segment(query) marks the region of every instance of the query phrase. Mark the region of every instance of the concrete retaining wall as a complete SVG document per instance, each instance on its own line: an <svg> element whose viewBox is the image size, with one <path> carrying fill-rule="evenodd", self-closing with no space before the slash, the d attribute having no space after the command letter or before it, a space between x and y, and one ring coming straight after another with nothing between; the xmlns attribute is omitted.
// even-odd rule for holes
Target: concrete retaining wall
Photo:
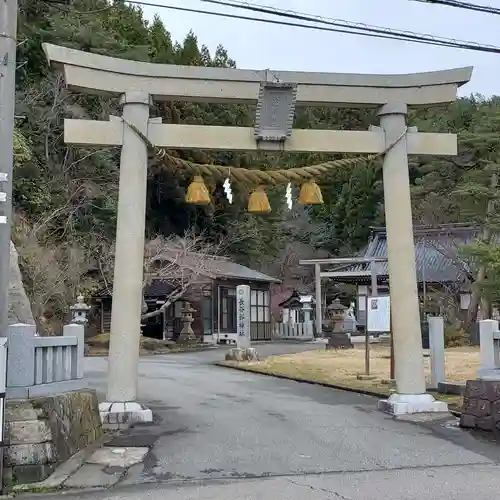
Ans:
<svg viewBox="0 0 500 500"><path fill-rule="evenodd" d="M463 410L460 419L460 426L462 427L497 432L500 430L500 381L496 380L467 380L464 395Z"/></svg>
<svg viewBox="0 0 500 500"><path fill-rule="evenodd" d="M99 413L96 392L89 389L59 394L54 396L35 398L27 400L8 400L6 404L6 422L5 477L5 482L12 480L19 484L41 481L50 475L58 464L92 443L102 435L102 428Z"/></svg>

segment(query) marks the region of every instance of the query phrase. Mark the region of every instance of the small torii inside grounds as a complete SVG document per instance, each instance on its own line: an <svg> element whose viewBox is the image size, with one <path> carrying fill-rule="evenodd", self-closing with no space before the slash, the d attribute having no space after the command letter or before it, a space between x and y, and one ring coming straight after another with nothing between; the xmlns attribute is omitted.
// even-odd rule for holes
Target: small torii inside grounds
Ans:
<svg viewBox="0 0 500 500"><path fill-rule="evenodd" d="M323 271L321 269L321 265L336 266L342 266L360 264L375 264L379 262L387 262L388 259L384 257L354 257L350 258L334 258L318 259L300 260L299 265L313 265L315 277L315 306L316 327L318 335L322 333L322 321L323 317L322 306L322 278L326 278L356 277L370 277L371 283L371 293L373 296L377 295L378 286L377 273L375 266L370 266L370 270L358 271L348 271L340 269Z"/></svg>
<svg viewBox="0 0 500 500"><path fill-rule="evenodd" d="M369 277L371 282L370 293L372 297L378 295L378 276L375 264L388 261L387 257L355 257L347 258L338 258L299 260L300 265L314 265L315 282L316 332L321 337L323 330L322 278L363 277ZM365 318L365 374L370 375L369 335L367 318ZM354 271L343 270L345 266L355 265L356 264L364 264L369 266L370 270ZM393 378L394 366L394 361L393 338L391 334L391 379ZM338 266L337 269L321 270L321 265Z"/></svg>
<svg viewBox="0 0 500 500"><path fill-rule="evenodd" d="M420 133L406 124L408 106L418 107L438 105L456 100L457 88L470 80L472 68L402 75L370 75L292 72L164 65L125 60L44 44L44 49L50 63L62 71L67 86L75 91L121 97L123 119L110 116L109 121L65 120L65 143L88 146L121 146L121 154L107 400L100 405L102 420L114 423L137 420L152 420L152 412L137 401L137 368L139 352L148 155L147 143L127 124L132 124L155 146L169 149L201 149L243 151L269 150L273 151L333 153L384 154L383 169L384 192L397 392L380 404L381 409L396 414L447 410L446 405L426 393L419 315L408 166L408 155L457 155L457 139L455 134ZM160 118L150 118L150 105L155 101L177 101L257 104L256 128L162 124ZM292 130L295 106L364 107L377 108L381 127L372 127L367 131Z"/></svg>

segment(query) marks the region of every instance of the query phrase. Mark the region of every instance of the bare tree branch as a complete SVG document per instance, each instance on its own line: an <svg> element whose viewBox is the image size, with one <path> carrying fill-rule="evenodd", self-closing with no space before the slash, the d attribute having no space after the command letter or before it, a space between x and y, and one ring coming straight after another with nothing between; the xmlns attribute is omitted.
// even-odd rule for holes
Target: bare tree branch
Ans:
<svg viewBox="0 0 500 500"><path fill-rule="evenodd" d="M201 235L196 235L193 230L188 230L182 238L177 237L165 238L159 236L147 243L145 250L144 271L144 287L148 286L155 280L165 280L171 286L172 290L157 310L146 313L142 316L143 320L160 315L174 302L183 296L193 285L202 281L202 277L214 278L217 274L217 264L223 260L224 243L214 244L209 242Z"/></svg>

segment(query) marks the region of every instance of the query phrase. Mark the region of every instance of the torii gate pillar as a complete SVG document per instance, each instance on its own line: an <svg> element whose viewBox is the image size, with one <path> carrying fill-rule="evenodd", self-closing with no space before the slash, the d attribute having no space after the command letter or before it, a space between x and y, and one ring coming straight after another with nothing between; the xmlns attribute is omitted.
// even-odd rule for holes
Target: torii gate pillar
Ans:
<svg viewBox="0 0 500 500"><path fill-rule="evenodd" d="M381 128L385 131L386 148L400 139L384 156L383 171L384 198L387 238L390 296L396 299L391 301L397 307L391 307L391 318L394 344L396 391L389 399L379 401L379 408L394 415L424 412L447 412L447 404L437 400L431 395L426 393L420 324L419 302L417 286L409 175L406 130L407 105L400 103L389 103L380 108L379 112Z"/></svg>
<svg viewBox="0 0 500 500"><path fill-rule="evenodd" d="M117 425L132 421L152 422L152 411L137 401L137 366L140 349L140 328L143 297L142 295L147 183L148 153L146 143L127 125L123 130L123 138L120 163L119 190L113 286L111 328L109 351L108 384L106 402L100 403L100 412L103 423ZM123 118L147 136L151 99L148 93L140 91L131 91L124 94L121 99Z"/></svg>

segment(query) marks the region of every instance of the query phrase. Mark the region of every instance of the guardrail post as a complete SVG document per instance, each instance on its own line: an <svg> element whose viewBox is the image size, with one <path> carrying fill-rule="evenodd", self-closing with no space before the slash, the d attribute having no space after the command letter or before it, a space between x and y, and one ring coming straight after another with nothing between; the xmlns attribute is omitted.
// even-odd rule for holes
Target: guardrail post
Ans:
<svg viewBox="0 0 500 500"><path fill-rule="evenodd" d="M75 337L79 340L76 347L72 352L71 365L72 366L71 373L72 378L81 379L84 377L84 366L83 368L84 350L85 346L84 341L84 325L72 323L64 326L63 329L63 336L70 336Z"/></svg>
<svg viewBox="0 0 500 500"><path fill-rule="evenodd" d="M428 316L429 336L430 355L431 371L431 388L436 389L441 382L445 382L445 356L444 333L444 321L442 317L432 317Z"/></svg>
<svg viewBox="0 0 500 500"><path fill-rule="evenodd" d="M480 367L477 373L478 377L479 377L499 368L498 363L495 346L495 334L498 330L499 324L497 320L486 319L488 320L481 320L479 323L480 351Z"/></svg>

